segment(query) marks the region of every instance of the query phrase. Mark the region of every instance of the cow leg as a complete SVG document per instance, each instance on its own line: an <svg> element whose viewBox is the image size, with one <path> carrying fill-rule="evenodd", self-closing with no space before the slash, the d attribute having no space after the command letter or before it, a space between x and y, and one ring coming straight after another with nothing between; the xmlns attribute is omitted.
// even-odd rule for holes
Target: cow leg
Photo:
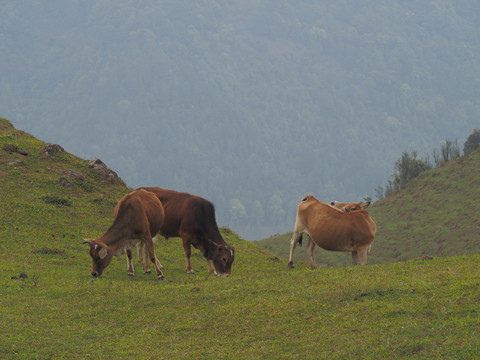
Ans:
<svg viewBox="0 0 480 360"><path fill-rule="evenodd" d="M144 258L142 262L143 262L144 269L144 273L147 274L151 273L149 262L147 259L149 258L149 255L147 247L143 244L143 249L145 257ZM158 262L158 259L157 260Z"/></svg>
<svg viewBox="0 0 480 360"><path fill-rule="evenodd" d="M209 272L209 274L213 274L217 275L217 274L210 260L206 258L208 268Z"/></svg>
<svg viewBox="0 0 480 360"><path fill-rule="evenodd" d="M302 232L300 231L294 231L294 232L290 241L290 252L288 266L291 268L293 268L293 253L297 245L300 241L302 238Z"/></svg>
<svg viewBox="0 0 480 360"><path fill-rule="evenodd" d="M136 245L137 249L138 259L140 263L144 264L143 249L143 244L140 240Z"/></svg>
<svg viewBox="0 0 480 360"><path fill-rule="evenodd" d="M357 251L352 251L352 265L357 265L358 263L358 255Z"/></svg>
<svg viewBox="0 0 480 360"><path fill-rule="evenodd" d="M315 270L316 266L314 259L314 252L315 244L310 237L307 247L307 253L309 257L310 261L310 265L313 270L314 268Z"/></svg>
<svg viewBox="0 0 480 360"><path fill-rule="evenodd" d="M369 246L367 246L357 249L358 257L358 264L361 265L366 265L367 263L367 254Z"/></svg>
<svg viewBox="0 0 480 360"><path fill-rule="evenodd" d="M134 276L134 269L132 259L133 258L131 249L127 249L126 251L127 257L127 272L129 276Z"/></svg>
<svg viewBox="0 0 480 360"><path fill-rule="evenodd" d="M182 237L183 246L186 259L186 272L193 275L194 271L192 268L190 260L191 252L190 239L187 237Z"/></svg>
<svg viewBox="0 0 480 360"><path fill-rule="evenodd" d="M155 243L158 239L158 234L152 238L152 241ZM163 271L164 267L160 262L159 262L160 269L162 269ZM157 260L158 262L158 257Z"/></svg>
<svg viewBox="0 0 480 360"><path fill-rule="evenodd" d="M154 253L154 247L153 242L151 237L145 241L145 243L148 253L148 257L154 265L158 279L163 280L164 276L160 268L160 264Z"/></svg>
<svg viewBox="0 0 480 360"><path fill-rule="evenodd" d="M150 273L151 272L149 267L148 256L148 252L143 242L141 241L140 241L136 243L138 258L139 262L143 265L145 274L146 273Z"/></svg>

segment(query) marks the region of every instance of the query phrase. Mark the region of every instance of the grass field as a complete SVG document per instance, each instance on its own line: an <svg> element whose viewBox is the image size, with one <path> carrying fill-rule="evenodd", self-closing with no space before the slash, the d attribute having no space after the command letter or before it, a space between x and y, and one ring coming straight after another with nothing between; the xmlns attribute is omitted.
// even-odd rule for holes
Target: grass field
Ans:
<svg viewBox="0 0 480 360"><path fill-rule="evenodd" d="M136 261L136 277L127 277L125 257L114 259L101 277L93 280L90 275L91 260L82 238L100 236L111 223L115 203L128 190L121 182L107 185L85 161L66 153L50 158L42 154L45 144L27 134L17 131L4 119L0 119L0 176L1 180L0 229L0 359L374 359L453 359L471 359L480 357L480 288L479 255L441 257L359 267L343 266L311 270L301 261L297 261L295 270L287 268L285 259L240 238L226 227L221 229L226 241L236 247L231 278L209 276L205 261L196 250L192 257L193 275L186 274L183 251L179 239L159 240L156 244L156 254L165 268L163 281L142 273L140 265ZM70 170L82 172L86 178L65 187L58 182ZM22 156L12 145L29 153Z"/></svg>

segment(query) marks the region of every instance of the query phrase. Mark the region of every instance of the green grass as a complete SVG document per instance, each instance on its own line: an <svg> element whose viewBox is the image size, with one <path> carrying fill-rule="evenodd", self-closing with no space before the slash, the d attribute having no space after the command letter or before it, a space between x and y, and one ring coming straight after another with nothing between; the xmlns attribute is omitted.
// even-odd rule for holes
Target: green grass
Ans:
<svg viewBox="0 0 480 360"><path fill-rule="evenodd" d="M105 185L85 161L66 153L53 160L42 155L43 143L25 134L15 137L13 129L6 120L0 120L0 177L2 181L0 211L0 359L318 359L451 358L468 359L480 357L479 319L480 279L478 271L479 255L447 257L359 267L334 267L311 270L300 260L293 271L287 267L285 259L242 239L225 227L221 229L226 241L237 248L231 278L209 276L204 258L195 250L191 260L195 275L186 274L183 250L179 239L159 240L156 244L156 253L164 268L165 281L142 273L140 265L136 262L136 277L127 277L125 256L114 260L99 279L92 280L90 274L91 260L82 238L100 236L111 223L116 200L130 190L121 184ZM85 173L89 191L77 184L70 187L58 186L58 180L68 168ZM1 149L6 141L30 152L27 157ZM71 202L70 207L61 202L44 202L46 196ZM13 159L23 161L14 165L8 163Z"/></svg>

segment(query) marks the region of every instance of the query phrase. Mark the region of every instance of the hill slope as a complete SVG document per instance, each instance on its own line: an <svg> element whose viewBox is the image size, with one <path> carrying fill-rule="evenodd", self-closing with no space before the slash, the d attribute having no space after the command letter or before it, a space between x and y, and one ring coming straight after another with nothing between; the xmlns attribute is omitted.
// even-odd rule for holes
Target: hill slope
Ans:
<svg viewBox="0 0 480 360"><path fill-rule="evenodd" d="M242 239L227 229L221 229L226 241L236 246L236 257L231 278L209 276L202 256L193 256L192 263L197 272L194 276L185 273L182 247L177 239L161 240L156 245L156 252L164 267L165 281L159 281L153 276L139 273L133 278L126 276L125 257L113 261L100 278L93 280L89 276L91 261L82 237L101 235L110 223L115 202L128 190L122 183L107 184L82 160L68 153L60 153L47 158L44 154L45 143L14 129L8 121L0 118L0 212L0 358L5 359L99 359L182 359L186 358L301 359L314 357L320 359L369 358L445 357L474 358L479 355L478 305L480 290L478 275L470 271L480 260L480 256L458 257L394 264L319 270L313 271L300 264L292 271L270 253ZM82 172L84 180L69 179L71 186L60 180L72 171Z"/></svg>
<svg viewBox="0 0 480 360"><path fill-rule="evenodd" d="M405 188L392 196L377 202L370 206L368 210L377 227L377 234L367 262L374 264L396 261L403 261L424 256L446 256L477 253L480 251L480 217L478 213L478 201L480 193L480 151L476 151L457 160L450 161L439 167L428 171L409 182ZM290 233L270 237L256 242L258 246L269 250L283 257L288 257ZM350 256L343 253L331 253L316 248L316 261L318 265L344 265L350 263ZM295 254L297 261L306 259L305 249L297 248Z"/></svg>

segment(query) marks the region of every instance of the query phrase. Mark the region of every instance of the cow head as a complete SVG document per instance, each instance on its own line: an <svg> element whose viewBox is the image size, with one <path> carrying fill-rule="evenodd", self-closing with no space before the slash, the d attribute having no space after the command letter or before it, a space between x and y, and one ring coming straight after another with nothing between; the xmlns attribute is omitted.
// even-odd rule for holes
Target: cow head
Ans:
<svg viewBox="0 0 480 360"><path fill-rule="evenodd" d="M330 203L332 206L341 210L345 212L348 212L358 210L364 210L370 205L370 201L364 202L358 202L344 203L336 201L334 201Z"/></svg>
<svg viewBox="0 0 480 360"><path fill-rule="evenodd" d="M90 255L92 258L92 268L91 275L95 277L100 276L105 268L109 265L113 257L112 251L109 251L107 246L97 240L91 239L85 239L84 243L88 243L90 246Z"/></svg>
<svg viewBox="0 0 480 360"><path fill-rule="evenodd" d="M216 272L219 275L231 276L231 267L234 260L234 246L225 243L223 244L218 244L213 242L209 242L214 246L212 246L213 250L211 255L213 264Z"/></svg>

